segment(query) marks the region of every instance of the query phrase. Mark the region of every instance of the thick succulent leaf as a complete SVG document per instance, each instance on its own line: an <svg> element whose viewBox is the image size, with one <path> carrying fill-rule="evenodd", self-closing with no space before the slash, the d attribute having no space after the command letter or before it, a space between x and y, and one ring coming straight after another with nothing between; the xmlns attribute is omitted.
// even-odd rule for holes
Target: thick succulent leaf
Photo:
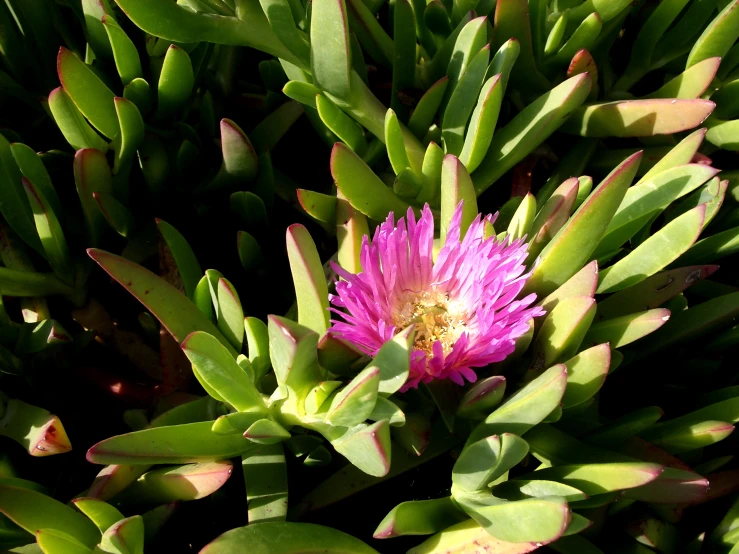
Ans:
<svg viewBox="0 0 739 554"><path fill-rule="evenodd" d="M457 157L452 155L446 155L444 159L441 172L441 194L440 239L443 245L445 241L451 219L458 205L462 202L462 217L460 225L460 239L464 237L468 228L478 214L475 191L468 172L465 167Z"/></svg>
<svg viewBox="0 0 739 554"><path fill-rule="evenodd" d="M494 435L468 445L464 449L455 463L452 472L452 481L454 485L468 491L485 491L490 482L493 482L515 466L528 454L528 444L518 436L508 433L500 435Z"/></svg>
<svg viewBox="0 0 739 554"><path fill-rule="evenodd" d="M42 160L31 148L24 144L20 143L13 143L10 147L12 155L22 175L28 179L34 186L40 190L50 207L52 212L59 218L63 218L63 214L60 202L49 175Z"/></svg>
<svg viewBox="0 0 739 554"><path fill-rule="evenodd" d="M116 502L127 503L162 504L173 502L194 500L208 496L223 486L232 474L233 468L231 461L224 461L206 462L170 467L159 468L146 472L116 497Z"/></svg>
<svg viewBox="0 0 739 554"><path fill-rule="evenodd" d="M607 228L611 219L616 212L637 170L641 157L641 152L631 156L611 172L580 207L543 251L540 258L540 262L535 268L526 286L526 290L535 291L540 294L549 294L580 270L590 257Z"/></svg>
<svg viewBox="0 0 739 554"><path fill-rule="evenodd" d="M683 264L688 264L712 262L733 254L739 250L739 227L735 227L708 237L699 241L688 250L676 263Z"/></svg>
<svg viewBox="0 0 739 554"><path fill-rule="evenodd" d="M597 12L593 12L584 19L578 26L570 37L552 58L552 63L563 64L569 64L572 59L578 51L591 49L601 32L603 24L603 20Z"/></svg>
<svg viewBox="0 0 739 554"><path fill-rule="evenodd" d="M663 466L657 464L642 462L617 462L615 463L599 463L576 465L564 465L542 469L525 475L524 478L537 480L538 479L561 481L576 488L589 495L593 495L639 487L657 479L663 470Z"/></svg>
<svg viewBox="0 0 739 554"><path fill-rule="evenodd" d="M319 337L314 331L289 320L276 316L269 316L268 323L270 357L278 382L291 388L300 396L306 395L315 385L325 380L318 365L316 349Z"/></svg>
<svg viewBox="0 0 739 554"><path fill-rule="evenodd" d="M617 444L649 428L661 418L664 414L663 409L653 406L633 411L610 422L584 437L586 442L607 448L610 445Z"/></svg>
<svg viewBox="0 0 739 554"><path fill-rule="evenodd" d="M503 482L493 487L493 495L507 500L522 500L528 498L539 498L556 496L561 497L568 501L575 501L587 498L585 494L581 491L573 487L555 481L515 479Z"/></svg>
<svg viewBox="0 0 739 554"><path fill-rule="evenodd" d="M112 180L111 171L106 158L102 151L92 148L85 148L76 152L74 160L74 177L84 216L89 244L97 246L106 226L103 215L100 211L94 197L94 193L112 194Z"/></svg>
<svg viewBox="0 0 739 554"><path fill-rule="evenodd" d="M352 207L368 217L376 221L383 221L389 212L394 212L398 218L404 216L410 205L399 197L381 181L365 163L345 145L337 142L332 150L331 159L331 172L337 187L345 197Z"/></svg>
<svg viewBox="0 0 739 554"><path fill-rule="evenodd" d="M380 378L380 371L378 367L369 366L361 372L344 388L334 397L326 414L325 421L331 425L351 427L364 421L373 411L376 403Z"/></svg>
<svg viewBox="0 0 739 554"><path fill-rule="evenodd" d="M111 139L117 135L120 130L113 100L115 94L73 53L62 46L59 52L57 62L57 67L59 79L64 89L82 114L86 117L93 126L105 136Z"/></svg>
<svg viewBox="0 0 739 554"><path fill-rule="evenodd" d="M646 98L699 98L706 91L716 75L721 61L720 57L712 57L704 60L690 67L684 72L666 83L656 91L646 96ZM720 103L715 99L713 101L720 105Z"/></svg>
<svg viewBox="0 0 739 554"><path fill-rule="evenodd" d="M714 57L723 57L730 49L739 37L739 1L735 0L728 3L718 15L706 28L693 46L688 56L686 68L689 68L704 60Z"/></svg>
<svg viewBox="0 0 739 554"><path fill-rule="evenodd" d="M312 5L310 31L312 76L316 85L323 90L341 99L348 99L350 91L350 75L351 67L349 34L346 8L344 0L320 0Z"/></svg>
<svg viewBox="0 0 739 554"><path fill-rule="evenodd" d="M266 522L233 529L223 534L203 548L202 554L237 554L247 550L255 554L297 554L316 549L327 554L378 554L375 550L354 537L334 529L313 524L288 522Z"/></svg>
<svg viewBox="0 0 739 554"><path fill-rule="evenodd" d="M257 449L248 453L242 457L242 470L247 491L248 518L250 524L284 521L287 513L287 500L288 494L287 469L284 449L281 443L267 445L262 445Z"/></svg>
<svg viewBox="0 0 739 554"><path fill-rule="evenodd" d="M149 310L180 344L193 331L203 331L215 337L235 356L233 348L208 318L178 290L148 270L121 257L96 249L89 249L88 253L107 273L121 284L149 309Z"/></svg>
<svg viewBox="0 0 739 554"><path fill-rule="evenodd" d="M490 552L498 554L527 554L540 548L544 544L532 541L520 543L511 543L500 540L490 535L487 530L471 519L470 520L456 524L431 537L418 546L409 550L407 554L473 554L479 552L480 548L485 548Z"/></svg>
<svg viewBox="0 0 739 554"><path fill-rule="evenodd" d="M603 385L610 368L611 360L611 349L608 344L600 344L581 352L564 363L567 368L567 387L561 402L564 409L579 405L593 397Z"/></svg>
<svg viewBox="0 0 739 554"><path fill-rule="evenodd" d="M707 420L680 428L675 426L663 433L653 433L650 438L652 443L672 453L680 453L687 452L708 446L724 439L734 432L734 425L726 422Z"/></svg>
<svg viewBox="0 0 739 554"><path fill-rule="evenodd" d="M320 259L315 245L308 231L301 225L296 224L289 227L287 231L287 247L296 295L298 307L298 322L321 335L325 333L329 325L328 296L328 290Z"/></svg>
<svg viewBox="0 0 739 554"><path fill-rule="evenodd" d="M585 296L594 297L598 282L598 265L596 261L592 261L586 265L557 289L542 300L539 304L546 312L550 312L562 301L568 298L580 296Z"/></svg>
<svg viewBox="0 0 739 554"><path fill-rule="evenodd" d="M34 224L34 217L22 181L22 175L12 153L10 144L4 136L0 135L0 184L3 188L4 194L0 196L0 212L12 229L29 245L40 253L44 251Z"/></svg>
<svg viewBox="0 0 739 554"><path fill-rule="evenodd" d="M500 540L517 543L524 543L528 541L540 543L547 543L557 539L564 533L570 522L570 512L566 501L562 498L553 497L545 498L532 498L511 502L480 494L484 500L478 501L476 496L471 499L465 497L459 498L459 503L471 517L481 525L494 537Z"/></svg>
<svg viewBox="0 0 739 554"><path fill-rule="evenodd" d="M144 78L139 56L135 45L111 15L107 14L102 17L101 21L110 42L111 47L117 70L123 84L126 85L136 78Z"/></svg>
<svg viewBox="0 0 739 554"><path fill-rule="evenodd" d="M579 296L562 299L547 316L540 328L536 341L537 356L534 369L548 366L558 361L570 358L578 351L579 347L595 316L596 306L595 300L588 296Z"/></svg>
<svg viewBox="0 0 739 554"><path fill-rule="evenodd" d="M104 533L99 547L102 551L114 554L143 554L144 542L144 524L142 516L136 515L125 519L115 524Z"/></svg>
<svg viewBox="0 0 739 554"><path fill-rule="evenodd" d="M446 153L459 156L464 146L465 138L465 130L473 110L475 100L478 96L488 65L490 53L489 46L485 46L472 57L451 94L448 102L444 110L441 128L444 145Z"/></svg>
<svg viewBox="0 0 739 554"><path fill-rule="evenodd" d="M644 356L670 346L684 344L688 341L702 337L730 325L735 319L739 313L739 293L733 293L714 298L683 311L672 314L669 322L642 344L639 353Z"/></svg>
<svg viewBox="0 0 739 554"><path fill-rule="evenodd" d="M353 208L341 191L337 190L335 211L336 223L336 232L338 245L337 260L341 267L355 274L361 272L361 247L364 236L369 236L368 220L364 214Z"/></svg>
<svg viewBox="0 0 739 554"><path fill-rule="evenodd" d="M40 549L32 552L42 552L45 554L94 554L92 550L70 535L55 529L41 529L36 532L36 542L35 546ZM31 552L25 549L22 550L14 549L10 552Z"/></svg>
<svg viewBox="0 0 739 554"><path fill-rule="evenodd" d="M431 86L423 95L416 106L409 120L408 124L409 130L420 139L423 139L432 123L444 97L446 89L449 83L448 77L444 76Z"/></svg>
<svg viewBox="0 0 739 554"><path fill-rule="evenodd" d="M627 490L624 494L625 498L633 499L656 504L683 504L701 502L706 500L709 487L709 479L690 471L668 467L661 473L659 478L643 486Z"/></svg>
<svg viewBox="0 0 739 554"><path fill-rule="evenodd" d="M699 126L710 114L716 105L711 101L698 99L645 99L608 102L586 106L576 109L562 127L562 131L587 137L644 137L681 132Z"/></svg>
<svg viewBox="0 0 739 554"><path fill-rule="evenodd" d="M510 397L481 423L474 429L467 442L469 444L494 434L511 433L521 436L527 431L545 419L559 404L565 391L567 380L567 371L565 366L560 364L550 368Z"/></svg>
<svg viewBox="0 0 739 554"><path fill-rule="evenodd" d="M268 20L270 25L280 41L307 67L310 62L310 48L307 42L297 28L290 4L287 0L260 0L261 6Z"/></svg>
<svg viewBox="0 0 739 554"><path fill-rule="evenodd" d="M194 75L192 63L186 51L172 43L167 49L157 86L157 118L163 120L170 119L183 110L191 95L194 84Z"/></svg>
<svg viewBox="0 0 739 554"><path fill-rule="evenodd" d="M94 148L103 152L107 151L108 145L95 131L86 120L63 87L58 87L49 94L48 100L49 108L55 121L68 143L75 149Z"/></svg>
<svg viewBox="0 0 739 554"><path fill-rule="evenodd" d="M114 524L125 518L119 510L110 504L96 498L83 498L77 498L72 501L73 505L89 518L97 526L101 533L103 533Z"/></svg>
<svg viewBox="0 0 739 554"><path fill-rule="evenodd" d="M534 150L550 135L563 124L573 111L584 102L590 92L591 80L587 74L581 74L565 81L533 102L517 115L495 135L483 160L472 176L478 196L509 170Z"/></svg>
<svg viewBox="0 0 739 554"><path fill-rule="evenodd" d="M317 94L314 101L320 118L326 126L354 152L361 156L367 150L367 143L362 128L354 121L342 111L330 100L321 94Z"/></svg>
<svg viewBox="0 0 739 554"><path fill-rule="evenodd" d="M249 46L279 57L290 62L300 64L299 60L283 45L274 33L258 2L247 2L240 4L239 17L226 17L218 15L200 14L185 7L167 0L116 0L119 6L137 27L154 36L178 43L186 43L210 42L221 44Z"/></svg>
<svg viewBox="0 0 739 554"><path fill-rule="evenodd" d="M401 503L391 510L378 526L373 535L377 539L391 538L399 536L412 535L426 535L439 532L452 525L468 519L467 515L462 511L450 497L436 499L408 501Z"/></svg>
<svg viewBox="0 0 739 554"><path fill-rule="evenodd" d="M174 259L176 266L187 296L192 299L198 284L203 275L203 272L192 249L187 241L181 233L171 225L160 219L156 219L157 228L161 236Z"/></svg>
<svg viewBox="0 0 739 554"><path fill-rule="evenodd" d="M87 461L100 464L121 464L138 465L194 463L216 461L239 456L256 447L253 443L239 434L219 434L212 431L213 421L201 422L146 429L112 437L94 445L87 452Z"/></svg>
<svg viewBox="0 0 739 554"><path fill-rule="evenodd" d="M705 217L706 205L700 205L675 219L643 242L631 252L612 266L601 270L599 284L597 292L601 294L619 291L637 284L667 266L690 248L697 239L702 230Z"/></svg>
<svg viewBox="0 0 739 554"><path fill-rule="evenodd" d="M405 143L403 139L402 130L397 116L393 110L389 109L386 113L384 121L384 142L385 142L389 159L394 172L398 175L411 167L411 163L407 153Z"/></svg>
<svg viewBox="0 0 739 554"><path fill-rule="evenodd" d="M487 79L481 90L464 137L464 143L459 156L460 160L470 172L474 171L481 163L491 143L501 107L505 85L501 74L497 74Z"/></svg>
<svg viewBox="0 0 739 554"><path fill-rule="evenodd" d="M608 342L613 349L620 348L645 336L655 331L664 325L670 318L670 311L663 308L657 308L651 310L638 312L598 322L592 325L584 340L585 345Z"/></svg>
<svg viewBox="0 0 739 554"><path fill-rule="evenodd" d="M339 439L331 442L335 449L353 464L366 473L372 476L379 477L386 475L390 471L391 457L391 448L389 424L388 420L382 420L370 425L352 429Z"/></svg>
<svg viewBox="0 0 739 554"><path fill-rule="evenodd" d="M221 399L231 404L239 411L259 411L265 409L264 401L249 377L238 365L230 352L214 337L204 332L198 331L189 335L182 343L182 348L188 358L192 362L195 375L208 391L216 391L216 399Z"/></svg>
<svg viewBox="0 0 739 554"><path fill-rule="evenodd" d="M484 419L491 411L499 405L503 398L506 386L506 379L502 376L492 376L481 380L472 385L465 394L460 401L457 410L457 416L467 419Z"/></svg>
<svg viewBox="0 0 739 554"><path fill-rule="evenodd" d="M606 231L593 256L599 257L615 250L636 234L646 223L649 219L663 210L675 200L686 195L716 175L717 169L701 164L684 164L644 177L635 185L628 190L621 204L610 222Z"/></svg>
<svg viewBox="0 0 739 554"><path fill-rule="evenodd" d="M44 494L22 487L0 484L0 511L17 525L34 535L41 529L60 531L69 535L86 546L91 548L99 542L101 536L99 531L89 519L72 508Z"/></svg>
<svg viewBox="0 0 739 554"><path fill-rule="evenodd" d="M522 239L530 233L536 214L537 207L535 198L531 193L527 193L524 197L511 218L506 231L507 236L512 240Z"/></svg>

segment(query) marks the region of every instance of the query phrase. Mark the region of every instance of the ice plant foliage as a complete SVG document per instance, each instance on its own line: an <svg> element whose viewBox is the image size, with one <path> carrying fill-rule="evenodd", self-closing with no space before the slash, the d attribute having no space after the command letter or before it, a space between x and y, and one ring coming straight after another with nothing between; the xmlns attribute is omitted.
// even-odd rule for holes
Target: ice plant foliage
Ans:
<svg viewBox="0 0 739 554"><path fill-rule="evenodd" d="M474 369L503 360L514 351L516 339L527 332L531 318L545 314L541 308L531 306L537 296L533 294L517 299L529 275L524 264L528 250L523 240L485 238L485 221L493 223L495 216L477 217L461 239L462 202L451 219L445 243L435 259L433 255L434 223L431 211L426 204L418 221L411 208L396 224L392 213L376 230L372 241L364 237L361 253L362 272L353 275L335 264L334 268L342 279L336 285L336 295L332 296L333 311L344 320L334 320L332 334L351 342L368 355L374 355L386 341L411 325L415 325L415 341L409 378L403 390L438 379L450 379L460 385L477 379Z"/></svg>

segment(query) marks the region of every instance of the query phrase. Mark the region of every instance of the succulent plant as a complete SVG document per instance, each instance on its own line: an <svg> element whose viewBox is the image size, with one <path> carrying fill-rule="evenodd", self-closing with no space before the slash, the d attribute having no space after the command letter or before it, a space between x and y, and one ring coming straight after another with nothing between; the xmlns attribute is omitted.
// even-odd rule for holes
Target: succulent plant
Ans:
<svg viewBox="0 0 739 554"><path fill-rule="evenodd" d="M0 545L15 552L139 552L163 548L154 537L183 501L246 499L236 526L202 548L202 553L324 551L370 553L373 547L414 552L732 552L738 548L734 425L739 419L735 369L739 296L732 263L739 246L736 85L739 62L739 0L582 1L232 0L6 0L0 7L0 97L4 106L0 139L0 379L0 432L36 456L70 449L65 430L36 394L63 380L90 385L115 399L120 418L85 443L88 462L105 466L76 498L26 479L0 459ZM422 466L433 467L434 486L420 493L398 488L352 528L322 513L370 487L394 486ZM76 420L68 428L76 446L81 435Z"/></svg>

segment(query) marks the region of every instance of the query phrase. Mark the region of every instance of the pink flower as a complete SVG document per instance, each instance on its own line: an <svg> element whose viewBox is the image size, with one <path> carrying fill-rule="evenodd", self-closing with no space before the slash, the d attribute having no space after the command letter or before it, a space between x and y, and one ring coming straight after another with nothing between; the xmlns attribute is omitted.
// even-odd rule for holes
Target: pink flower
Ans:
<svg viewBox="0 0 739 554"><path fill-rule="evenodd" d="M514 351L516 339L528 331L531 318L545 314L540 307L530 307L536 297L534 293L517 300L529 275L524 265L528 250L523 239L510 242L506 239L484 238L485 221L493 222L496 216L477 217L460 242L461 202L450 223L445 243L434 262L433 256L434 222L428 204L424 207L421 218L417 221L412 210L395 225L392 213L376 230L372 242L364 237L361 252L362 273L352 274L334 264L334 269L343 280L336 283L336 295L331 297L332 309L343 320L334 320L331 333L350 342L366 354L375 355L383 344L405 328L415 324L415 340L409 377L403 390L437 379L449 379L462 386L466 380L474 382L477 377L474 369L503 360Z"/></svg>

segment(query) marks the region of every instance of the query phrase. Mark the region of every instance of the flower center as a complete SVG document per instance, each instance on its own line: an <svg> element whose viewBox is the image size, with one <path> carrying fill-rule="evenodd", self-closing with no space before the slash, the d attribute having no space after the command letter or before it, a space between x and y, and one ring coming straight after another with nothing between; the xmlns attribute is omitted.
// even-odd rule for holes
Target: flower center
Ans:
<svg viewBox="0 0 739 554"><path fill-rule="evenodd" d="M466 329L466 318L444 292L424 291L420 293L409 293L393 318L393 322L399 332L414 324L415 328L415 336L414 347L432 356L433 346L436 341L441 342L445 355L451 352L453 346Z"/></svg>

